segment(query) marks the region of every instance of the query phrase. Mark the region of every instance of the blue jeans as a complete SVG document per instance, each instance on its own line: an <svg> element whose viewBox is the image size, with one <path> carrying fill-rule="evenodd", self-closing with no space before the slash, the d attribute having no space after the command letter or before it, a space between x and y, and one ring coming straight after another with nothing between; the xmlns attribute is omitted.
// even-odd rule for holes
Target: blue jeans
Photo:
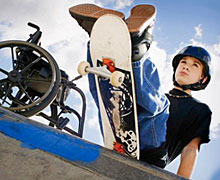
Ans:
<svg viewBox="0 0 220 180"><path fill-rule="evenodd" d="M140 61L133 62L132 64L135 82L136 95L137 101L138 121L139 129L140 149L142 150L153 149L161 146L166 140L166 131L167 127L166 125L169 115L169 101L166 96L161 89L161 84L157 69L146 53ZM89 74L89 80L90 90L98 108L99 109L98 99L97 92L95 84L95 78L93 74ZM89 46L88 42L88 46L87 59L91 65L91 60ZM99 111L99 120L101 128L103 134L100 115Z"/></svg>

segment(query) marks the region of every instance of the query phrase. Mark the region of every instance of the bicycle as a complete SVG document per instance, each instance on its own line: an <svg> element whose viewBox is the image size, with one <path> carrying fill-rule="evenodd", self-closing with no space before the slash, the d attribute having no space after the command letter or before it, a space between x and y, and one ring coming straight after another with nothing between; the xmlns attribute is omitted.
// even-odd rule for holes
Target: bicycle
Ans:
<svg viewBox="0 0 220 180"><path fill-rule="evenodd" d="M39 26L29 22L27 25L37 30L25 41L17 40L11 40L0 42L0 52L4 58L11 59L11 68L8 62L1 61L0 72L0 106L6 109L22 115L28 117L35 115L40 116L49 121L49 126L55 127L61 130L65 130L70 133L77 136L82 137L85 118L86 106L86 99L84 94L81 89L76 86L74 82L82 77L78 76L72 80L69 80L69 78L65 71L60 70L54 58L49 52L42 48L40 40L42 33ZM65 104L67 98L70 90L73 90L80 94L82 101L82 109L81 114L77 111ZM74 131L66 126L70 121L69 118L61 116L65 113L75 114L79 122L78 131ZM41 111L50 105L51 117Z"/></svg>

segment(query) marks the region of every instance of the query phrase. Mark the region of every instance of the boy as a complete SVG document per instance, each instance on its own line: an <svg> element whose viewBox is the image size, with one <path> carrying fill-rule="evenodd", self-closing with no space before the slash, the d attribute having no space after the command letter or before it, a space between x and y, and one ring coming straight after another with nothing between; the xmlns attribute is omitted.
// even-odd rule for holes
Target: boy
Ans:
<svg viewBox="0 0 220 180"><path fill-rule="evenodd" d="M140 141L140 160L153 164L159 167L163 168L173 160L181 153L181 160L177 174L181 175L187 178L191 176L197 154L201 144L209 142L209 129L211 118L211 111L207 105L198 101L191 96L191 91L205 89L209 82L211 77L209 68L211 59L209 54L204 48L192 46L187 46L176 55L173 60L173 64L174 76L173 74L174 88L168 94L164 94L162 90L159 76L156 68L148 56L148 50L152 41L152 31L155 19L154 14L151 19L144 18L148 15L146 14L155 11L154 7L149 5L139 5L132 8L130 17L125 20L131 34L132 44L132 63L134 75L137 101L138 120ZM70 13L85 30L90 34L92 26L97 18L104 14L111 13L119 16L124 20L124 15L118 11L109 10L90 4L83 4L70 8ZM90 90L98 107L97 93L95 86L94 76L90 74L89 77ZM88 61L91 61L88 42Z"/></svg>

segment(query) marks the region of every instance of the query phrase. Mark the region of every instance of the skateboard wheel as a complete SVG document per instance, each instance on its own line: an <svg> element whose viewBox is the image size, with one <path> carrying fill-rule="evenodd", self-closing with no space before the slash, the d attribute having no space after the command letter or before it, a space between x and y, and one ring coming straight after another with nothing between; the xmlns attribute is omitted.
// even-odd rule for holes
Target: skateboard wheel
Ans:
<svg viewBox="0 0 220 180"><path fill-rule="evenodd" d="M111 76L110 78L110 82L112 86L117 87L121 86L124 80L124 74L123 73L118 71L114 71Z"/></svg>
<svg viewBox="0 0 220 180"><path fill-rule="evenodd" d="M87 62L84 61L82 62L78 65L78 73L81 75L86 75L89 73L85 70L89 67L90 67L90 64Z"/></svg>

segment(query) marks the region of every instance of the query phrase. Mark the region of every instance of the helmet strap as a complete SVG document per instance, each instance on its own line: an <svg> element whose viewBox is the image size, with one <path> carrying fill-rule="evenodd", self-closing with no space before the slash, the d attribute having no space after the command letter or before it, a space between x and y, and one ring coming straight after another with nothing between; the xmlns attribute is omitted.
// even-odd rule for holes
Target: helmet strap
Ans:
<svg viewBox="0 0 220 180"><path fill-rule="evenodd" d="M197 91L203 89L202 85L205 77L203 78L198 82L193 84L185 85L180 85L175 79L174 81L174 85L183 89L184 90L191 89L189 90Z"/></svg>

